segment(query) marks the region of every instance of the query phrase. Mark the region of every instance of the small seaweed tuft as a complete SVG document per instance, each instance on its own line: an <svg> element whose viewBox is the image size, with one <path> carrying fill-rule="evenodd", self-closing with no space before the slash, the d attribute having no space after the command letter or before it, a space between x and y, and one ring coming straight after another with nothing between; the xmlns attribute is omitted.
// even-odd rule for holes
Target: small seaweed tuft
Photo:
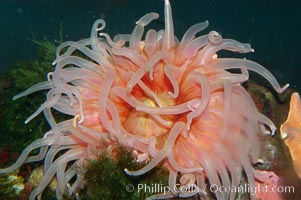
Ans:
<svg viewBox="0 0 301 200"><path fill-rule="evenodd" d="M46 40L41 41L32 41L39 45L38 53L35 61L29 62L28 61L24 62L19 61L16 65L11 68L13 69L5 74L0 74L0 125L1 129L0 140L6 142L0 144L0 150L8 146L14 152L20 152L29 144L34 140L42 136L49 128L42 114L40 115L30 123L25 125L24 122L45 99L45 93L36 93L19 99L15 101L12 100L14 96L27 89L33 85L40 82L45 81L48 72L53 71L53 67L51 64L55 57L55 44Z"/></svg>
<svg viewBox="0 0 301 200"><path fill-rule="evenodd" d="M132 150L124 147L118 146L119 152L115 159L110 156L106 153L101 154L96 161L90 161L90 163L86 169L85 176L85 181L86 183L84 189L80 193L80 199L85 200L91 199L94 200L115 199L126 200L131 200L144 199L154 193L153 191L138 190L138 185L143 185L150 186L150 188L152 184L158 184L167 185L168 181L168 173L161 167L143 175L138 177L128 176L124 171L125 167L131 170L136 170L141 168L147 163L140 163L136 162L135 157ZM128 186L133 187L133 191L128 191Z"/></svg>
<svg viewBox="0 0 301 200"><path fill-rule="evenodd" d="M23 178L20 176L15 175L17 174L0 174L0 195L1 199L11 200L16 199L18 199L20 192L24 189Z"/></svg>

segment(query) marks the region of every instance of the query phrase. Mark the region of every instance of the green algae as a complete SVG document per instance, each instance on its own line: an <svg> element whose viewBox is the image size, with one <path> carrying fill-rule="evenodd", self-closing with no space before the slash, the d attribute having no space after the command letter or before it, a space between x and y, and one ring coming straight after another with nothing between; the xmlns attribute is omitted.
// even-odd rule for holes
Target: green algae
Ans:
<svg viewBox="0 0 301 200"><path fill-rule="evenodd" d="M91 161L89 165L86 169L85 175L85 179L86 183L84 189L80 193L80 199L86 200L90 199L95 200L110 199L131 200L144 199L149 196L150 196L156 192L144 190L142 189L138 190L138 183L141 187L141 185L152 186L152 184L156 184L165 187L168 183L168 172L162 167L158 167L143 175L134 177L127 175L124 171L125 168L132 170L137 170L143 167L147 163L137 163L135 160L131 149L127 149L120 146L120 152L117 159L113 159L105 153L99 156L98 160L94 161ZM129 191L127 190L129 186L133 188L133 191Z"/></svg>
<svg viewBox="0 0 301 200"><path fill-rule="evenodd" d="M38 92L21 98L14 101L13 102L12 97L27 89L37 83L45 81L47 73L54 70L51 64L55 57L55 50L56 48L54 44L46 40L40 42L36 41L34 42L39 45L38 53L35 61L31 62L18 62L9 72L0 75L0 126L1 128L0 141L6 141L0 144L0 149L9 146L11 151L19 153L34 140L43 136L43 135L49 128L46 121L42 115L39 115L28 124L24 124L24 121L41 105L45 99L45 92Z"/></svg>
<svg viewBox="0 0 301 200"><path fill-rule="evenodd" d="M0 74L0 128L1 126L0 140L6 142L0 143L0 151L8 146L11 153L20 153L32 142L37 139L42 137L50 128L42 113L26 124L23 122L45 101L47 91L40 91L18 99L13 101L13 97L21 92L38 83L45 81L47 76L47 73L54 70L52 63L55 58L56 45L48 40L39 41L31 40L34 43L38 45L37 54L35 60L31 62L27 61L21 61L11 68L12 70L4 74ZM0 176L0 194L1 198L10 199L27 199L27 197L22 197L19 195L15 194L13 187L15 182L8 181L9 176L5 174ZM55 199L55 192L46 189L43 195L43 199ZM4 163L0 163L1 168L7 167L14 163L15 159L9 159L9 161ZM66 116L54 111L53 114L60 120L66 119ZM30 163L32 169L40 163ZM22 171L25 167L21 166L20 170Z"/></svg>
<svg viewBox="0 0 301 200"><path fill-rule="evenodd" d="M19 198L20 186L22 189L23 182L23 178L16 175L0 174L0 195L1 199L11 200L15 199L19 199L18 196Z"/></svg>

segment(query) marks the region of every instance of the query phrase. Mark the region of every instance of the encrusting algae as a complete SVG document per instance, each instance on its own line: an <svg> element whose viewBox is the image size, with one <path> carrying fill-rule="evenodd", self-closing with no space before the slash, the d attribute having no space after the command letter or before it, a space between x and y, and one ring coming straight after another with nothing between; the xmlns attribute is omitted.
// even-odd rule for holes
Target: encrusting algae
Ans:
<svg viewBox="0 0 301 200"><path fill-rule="evenodd" d="M290 108L287 120L281 125L280 129L281 135L284 140L285 144L288 146L293 162L295 170L300 178L301 178L301 147L301 102L299 94L295 92L295 93L292 94L290 104Z"/></svg>

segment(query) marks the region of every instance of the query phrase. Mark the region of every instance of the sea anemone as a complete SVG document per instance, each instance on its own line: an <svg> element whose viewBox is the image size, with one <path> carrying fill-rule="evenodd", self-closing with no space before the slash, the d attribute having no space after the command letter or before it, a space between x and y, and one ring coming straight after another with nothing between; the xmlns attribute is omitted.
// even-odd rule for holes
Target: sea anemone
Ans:
<svg viewBox="0 0 301 200"><path fill-rule="evenodd" d="M165 0L165 30L148 30L143 38L145 26L160 16L156 13L148 13L138 20L132 34L118 34L112 40L110 36L102 31L105 27L105 21L101 19L94 21L91 37L76 42L70 41L62 43L56 50L55 71L48 73L48 80L33 86L15 97L16 99L41 90L48 90L47 99L26 121L27 123L42 111L52 129L41 138L35 141L25 149L15 164L5 169L1 169L0 173L8 173L18 168L24 163L44 160L45 177L36 189L30 194L30 200L39 197L55 175L58 185L56 192L58 199L62 199L62 194L67 191L71 195L84 185L84 175L76 169L85 165L87 160L97 158L94 153L113 149L117 143L135 150L138 162L150 160L143 168L137 171L124 170L128 175L139 176L151 170L161 163L170 171L168 184L172 191L166 194L158 194L152 197L159 199L176 196L185 197L205 194L204 190L182 191L177 189L176 185L204 188L206 179L213 185L237 187L244 171L250 186L254 186L254 173L252 163L258 162L260 150L259 134L274 134L276 128L270 120L258 111L251 97L241 84L247 81L249 77L248 70L253 71L261 75L280 93L286 89L288 85L281 88L273 75L259 64L246 59L224 58L217 58L216 52L226 50L243 53L253 52L252 46L230 39L223 39L219 32L212 31L202 36L195 36L209 25L207 21L193 25L186 32L180 41L175 37L170 2ZM57 123L52 110L71 116L71 119ZM235 199L235 192L216 192L217 199ZM40 149L39 154L34 156L29 155L34 149ZM176 176L180 176L179 183Z"/></svg>

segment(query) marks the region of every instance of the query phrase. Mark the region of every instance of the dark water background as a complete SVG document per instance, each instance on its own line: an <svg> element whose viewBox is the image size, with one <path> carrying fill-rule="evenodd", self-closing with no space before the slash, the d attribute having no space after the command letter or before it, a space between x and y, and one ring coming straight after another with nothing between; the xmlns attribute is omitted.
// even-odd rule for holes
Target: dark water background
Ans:
<svg viewBox="0 0 301 200"><path fill-rule="evenodd" d="M250 42L256 53L243 55L265 66L275 75L282 85L287 82L300 91L301 87L301 52L300 48L301 42L301 0L296 0L189 0L171 0L176 35L181 38L183 34L191 25L208 19L210 24L205 33L212 29L222 33L224 38L232 38L244 42ZM14 63L23 60L34 60L37 46L28 39L42 40L46 38L52 41L59 41L61 29L63 33L63 40L76 40L89 37L91 28L94 21L99 18L105 19L107 23L105 31L112 36L118 33L130 33L138 19L146 13L151 12L158 12L162 17L151 25L157 29L164 28L163 8L164 0L46 0L0 0L0 72L9 70Z"/></svg>

